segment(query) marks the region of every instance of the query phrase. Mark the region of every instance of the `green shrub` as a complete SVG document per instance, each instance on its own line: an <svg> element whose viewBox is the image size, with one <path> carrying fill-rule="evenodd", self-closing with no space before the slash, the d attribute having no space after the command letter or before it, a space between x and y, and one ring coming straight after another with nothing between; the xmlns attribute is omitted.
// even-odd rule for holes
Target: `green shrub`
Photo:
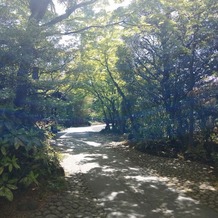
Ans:
<svg viewBox="0 0 218 218"><path fill-rule="evenodd" d="M41 178L47 178L53 174L55 175L56 169L60 168L58 159L55 151L49 145L46 136L45 132L33 125L23 126L19 120L13 118L13 116L6 116L5 114L1 114L0 119L0 196L5 198L12 202L13 198L13 192L18 189L22 187L27 187L33 184L38 185Z"/></svg>

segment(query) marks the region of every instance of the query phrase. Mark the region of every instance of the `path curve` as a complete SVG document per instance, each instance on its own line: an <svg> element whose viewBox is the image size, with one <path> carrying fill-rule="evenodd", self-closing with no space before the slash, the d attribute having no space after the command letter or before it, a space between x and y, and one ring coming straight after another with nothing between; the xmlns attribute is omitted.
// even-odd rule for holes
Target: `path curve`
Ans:
<svg viewBox="0 0 218 218"><path fill-rule="evenodd" d="M113 149L109 139L96 133L105 126L100 125L96 126L77 128L71 128L59 133L56 144L64 155L62 165L69 179L75 175L82 175L84 181L87 188L95 200L95 204L103 212L95 214L91 212L86 216L84 214L80 217L104 217L110 218L114 217L123 218L163 218L167 217L172 218L214 218L218 217L218 213L215 211L202 205L198 201L186 196L180 191L167 185L165 181L153 175L148 169L138 166L127 157L123 155L115 149Z"/></svg>

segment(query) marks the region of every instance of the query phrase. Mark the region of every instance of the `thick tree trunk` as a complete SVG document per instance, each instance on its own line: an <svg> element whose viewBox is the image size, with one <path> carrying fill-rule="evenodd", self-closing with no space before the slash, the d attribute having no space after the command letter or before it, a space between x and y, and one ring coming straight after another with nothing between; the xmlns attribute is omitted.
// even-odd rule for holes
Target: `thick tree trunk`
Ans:
<svg viewBox="0 0 218 218"><path fill-rule="evenodd" d="M44 16L49 4L53 1L49 0L31 0L30 3L29 7L31 12L30 18L27 25L26 31L27 39L24 39L24 43L21 46L22 51L21 55L22 59L21 58L20 66L17 72L17 84L14 102L14 105L19 108L24 108L26 103L26 99L28 94L29 89L28 84L28 77L31 70L32 64L35 58L34 55L34 42L36 38L37 38L40 30L38 29L39 25L39 22Z"/></svg>

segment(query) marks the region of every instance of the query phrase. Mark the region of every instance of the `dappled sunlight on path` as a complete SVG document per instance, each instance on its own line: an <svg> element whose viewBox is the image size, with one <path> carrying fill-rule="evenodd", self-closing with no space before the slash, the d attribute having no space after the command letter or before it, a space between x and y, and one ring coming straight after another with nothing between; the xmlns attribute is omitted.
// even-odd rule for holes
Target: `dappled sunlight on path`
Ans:
<svg viewBox="0 0 218 218"><path fill-rule="evenodd" d="M150 169L144 168L137 165L127 156L123 155L110 144L112 140L105 136L94 132L96 131L87 127L85 129L77 128L72 128L60 134L60 136L56 141L57 147L61 150L64 155L62 164L68 176L78 173L83 174L88 186L93 193L97 200L98 205L103 206L108 218L113 217L121 217L125 218L132 217L139 217L160 218L164 217L187 218L197 217L208 218L218 217L218 214L214 211L201 205L198 201L186 196L183 192L165 182L169 179L164 177L160 177L152 173Z"/></svg>

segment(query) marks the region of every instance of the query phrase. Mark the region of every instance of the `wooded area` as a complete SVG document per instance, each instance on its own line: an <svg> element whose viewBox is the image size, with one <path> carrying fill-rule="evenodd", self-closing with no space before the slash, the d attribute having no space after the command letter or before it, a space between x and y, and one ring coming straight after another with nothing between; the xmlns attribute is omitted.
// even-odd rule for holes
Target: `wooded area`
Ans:
<svg viewBox="0 0 218 218"><path fill-rule="evenodd" d="M48 138L52 136L51 132L46 129L49 125L54 134L60 126L65 127L87 125L93 121L104 121L106 125L106 130L121 134L125 133L137 149L155 154L209 162L214 164L218 162L218 87L217 54L218 45L217 10L217 0L180 0L176 2L172 0L133 0L125 6L119 5L113 10L102 0L61 0L57 1L47 0L0 0L0 7L0 147L0 196L13 200L13 191L20 187L38 183L39 179L58 173L59 165L58 158L48 142ZM58 11L59 6L62 10Z"/></svg>

